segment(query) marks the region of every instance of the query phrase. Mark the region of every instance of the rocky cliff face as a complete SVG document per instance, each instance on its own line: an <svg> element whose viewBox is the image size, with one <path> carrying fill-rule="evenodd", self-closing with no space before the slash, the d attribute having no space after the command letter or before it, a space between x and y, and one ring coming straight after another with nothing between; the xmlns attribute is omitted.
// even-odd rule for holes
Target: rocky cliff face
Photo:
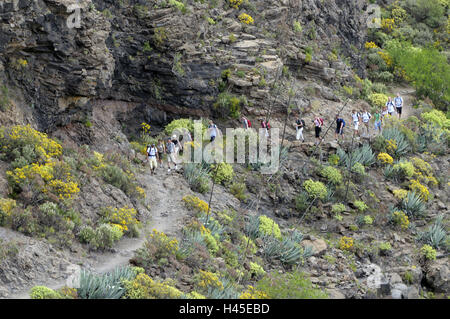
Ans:
<svg viewBox="0 0 450 319"><path fill-rule="evenodd" d="M96 100L112 100L134 102L138 111L149 121L164 122L167 116L177 114L198 116L211 114L213 104L219 93L217 82L223 70L244 71L245 77L232 76L228 79L231 92L246 95L250 105L263 106L268 103L268 85L280 74L283 66L287 66L299 85L303 82L318 82L327 99L337 99L331 92L339 84L352 79L352 70L340 59L329 58L332 48L343 58L347 56L354 69L363 72L364 63L354 50L362 48L365 35L364 0L334 1L307 0L287 1L253 1L245 3L238 9L230 7L228 2L218 1L214 4L188 1L181 10L162 1L130 0L119 1L111 0L5 0L0 7L0 81L8 87L17 89L23 98L22 105L34 107L34 116L42 129L52 131L58 126L64 126L72 122L82 122L89 118ZM243 12L250 14L255 22L253 26L239 23L238 15ZM73 5L80 7L80 27L73 26L77 17ZM302 25L302 31L296 33L291 26L294 20ZM313 47L312 60L308 60L304 50ZM308 103L308 95L304 92L304 103Z"/></svg>

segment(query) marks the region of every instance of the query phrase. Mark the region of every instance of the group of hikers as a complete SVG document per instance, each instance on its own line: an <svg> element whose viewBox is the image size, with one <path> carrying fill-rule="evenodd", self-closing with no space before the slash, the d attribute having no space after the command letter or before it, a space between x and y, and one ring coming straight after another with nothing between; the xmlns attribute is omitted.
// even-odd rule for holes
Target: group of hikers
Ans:
<svg viewBox="0 0 450 319"><path fill-rule="evenodd" d="M189 132L185 136L187 138L181 142L175 134L171 137L167 137L165 141L160 138L156 144L147 145L147 153L151 174L155 174L158 163L163 169L163 155L167 154L168 173L172 170L172 165L177 171L177 157L180 151L183 151L184 143L193 141ZM396 112L400 120L404 101L398 92L396 98L389 97L383 109L378 110L372 115L365 107L362 111L352 110L351 119L353 126L354 136L360 136L359 127L362 121L367 134L369 135L369 123L373 116L375 129L380 135L384 119L388 116L393 116ZM323 138L320 137L324 123L324 119L317 115L313 121L315 132L315 144L318 145ZM296 141L300 140L305 141L303 134L306 124L304 119L297 115L294 125L296 129ZM340 136L343 141L344 137L344 129L346 125L344 118L337 114L336 119L335 139L338 141ZM209 137L211 143L215 140L219 132L216 125L210 120L208 128ZM270 137L270 126L269 121L265 118L259 118L261 128L265 129L265 136ZM241 121L244 129L252 128L252 123L247 117L242 116Z"/></svg>
<svg viewBox="0 0 450 319"><path fill-rule="evenodd" d="M150 166L151 174L156 174L156 170L159 162L160 168L164 168L163 159L165 153L167 156L167 162L168 172L171 172L173 166L174 170L178 170L177 160L179 153L183 151L185 144L192 141L192 137L189 132L185 132L187 133L179 139L175 133L170 137L165 138L165 140L159 138L157 143L153 143L147 146L146 152L148 158L148 162ZM213 142L217 136L218 130L216 125L210 120L208 129L210 137L210 141Z"/></svg>
<svg viewBox="0 0 450 319"><path fill-rule="evenodd" d="M399 119L401 118L402 110L404 102L402 97L398 93L394 100L390 97L383 108L375 112L373 116L374 120L374 129L380 134L382 131L382 124L386 116L393 116L396 112ZM351 116L351 122L353 125L354 135L360 137L359 127L362 121L368 137L369 135L369 125L372 115L365 107L362 111L358 111L353 108ZM335 118L336 122L335 138L338 142L340 136L343 141L344 137L344 130L346 123L343 117L337 114ZM313 119L315 131L315 144L319 143L321 139L320 135L325 121L319 116ZM305 121L298 116L296 119L294 126L296 127L296 140L300 140L305 141L303 134L303 131L305 127Z"/></svg>

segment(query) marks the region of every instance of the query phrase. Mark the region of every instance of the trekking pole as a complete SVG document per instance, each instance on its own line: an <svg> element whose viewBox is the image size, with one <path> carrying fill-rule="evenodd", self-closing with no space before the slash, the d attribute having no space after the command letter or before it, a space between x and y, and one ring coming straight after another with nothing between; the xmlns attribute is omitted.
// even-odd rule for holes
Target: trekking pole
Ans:
<svg viewBox="0 0 450 319"><path fill-rule="evenodd" d="M353 133L352 138L351 147L350 145L350 150L347 151L347 153L349 161L347 168L349 174L347 178L346 185L346 190L344 198L344 202L346 202L349 188L349 183L351 178L352 172L352 159L353 145L354 141L355 133Z"/></svg>
<svg viewBox="0 0 450 319"><path fill-rule="evenodd" d="M320 141L315 147L312 154L310 155L312 156L314 155L317 149L321 144L324 140L329 131L333 124L333 122L331 122L326 131L324 135ZM341 108L338 113L339 114L341 113L350 100L351 99L347 99L345 103ZM307 163L305 160L304 166L303 164L302 170L303 170Z"/></svg>
<svg viewBox="0 0 450 319"><path fill-rule="evenodd" d="M214 171L213 180L213 184L211 189L209 201L208 205L207 216L205 224L205 227L207 227L209 219L211 205L212 199L215 183L217 172L220 164L216 163L216 167Z"/></svg>

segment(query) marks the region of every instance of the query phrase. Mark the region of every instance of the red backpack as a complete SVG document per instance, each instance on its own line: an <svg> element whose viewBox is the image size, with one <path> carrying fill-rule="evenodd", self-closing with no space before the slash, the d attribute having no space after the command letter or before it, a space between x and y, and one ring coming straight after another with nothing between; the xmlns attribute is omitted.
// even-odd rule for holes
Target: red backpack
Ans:
<svg viewBox="0 0 450 319"><path fill-rule="evenodd" d="M322 127L324 125L324 121L323 118L319 118L320 126Z"/></svg>
<svg viewBox="0 0 450 319"><path fill-rule="evenodd" d="M252 127L251 121L247 119L247 124L249 128Z"/></svg>

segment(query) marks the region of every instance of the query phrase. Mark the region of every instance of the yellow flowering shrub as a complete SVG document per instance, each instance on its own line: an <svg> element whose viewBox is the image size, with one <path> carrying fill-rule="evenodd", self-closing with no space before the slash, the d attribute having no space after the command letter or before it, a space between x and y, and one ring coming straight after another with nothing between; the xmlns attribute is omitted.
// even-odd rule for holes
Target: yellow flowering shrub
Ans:
<svg viewBox="0 0 450 319"><path fill-rule="evenodd" d="M80 191L78 184L72 181L65 182L61 180L57 179L52 179L54 180L50 180L43 190L44 193L50 192L56 194L57 194L60 199L71 199L73 195L79 193Z"/></svg>
<svg viewBox="0 0 450 319"><path fill-rule="evenodd" d="M385 153L379 153L377 157L380 162L384 164L393 164L393 159L389 154Z"/></svg>
<svg viewBox="0 0 450 319"><path fill-rule="evenodd" d="M422 200L427 201L428 201L430 193L427 187L423 185L417 180L411 180L409 187L410 189L411 190L417 193Z"/></svg>
<svg viewBox="0 0 450 319"><path fill-rule="evenodd" d="M408 193L408 191L403 189L395 189L397 190L393 190L393 194L396 199L401 200L405 198L406 198L406 197Z"/></svg>
<svg viewBox="0 0 450 319"><path fill-rule="evenodd" d="M395 26L395 20L392 18L381 19L381 26L385 31L390 32L394 30Z"/></svg>
<svg viewBox="0 0 450 319"><path fill-rule="evenodd" d="M378 46L373 42L366 42L365 44L365 48L367 49L378 48Z"/></svg>
<svg viewBox="0 0 450 319"><path fill-rule="evenodd" d="M404 175L405 176L409 178L413 177L415 173L415 169L413 164L411 162L405 161L403 161L396 164L393 166L394 170L401 171Z"/></svg>
<svg viewBox="0 0 450 319"><path fill-rule="evenodd" d="M6 218L7 218L10 216L14 209L17 205L15 200L6 198L0 198L0 225L1 227L4 223Z"/></svg>
<svg viewBox="0 0 450 319"><path fill-rule="evenodd" d="M259 290L254 287L250 285L249 285L245 291L239 296L239 299L269 299L269 296L263 291Z"/></svg>
<svg viewBox="0 0 450 319"><path fill-rule="evenodd" d="M212 287L217 288L221 290L224 288L222 283L220 280L218 275L214 273L207 271L200 270L198 275L197 273L196 278L196 282L197 286L203 289L207 289L208 287Z"/></svg>
<svg viewBox="0 0 450 319"><path fill-rule="evenodd" d="M191 292L186 295L188 299L205 299L207 298L203 295L195 291L193 291Z"/></svg>
<svg viewBox="0 0 450 319"><path fill-rule="evenodd" d="M0 198L0 211L7 215L10 215L13 210L17 205L15 200L7 198Z"/></svg>
<svg viewBox="0 0 450 319"><path fill-rule="evenodd" d="M159 250L165 252L169 254L176 254L179 248L177 239L173 238L169 238L164 232L159 232L155 229L153 229L152 233L149 237L149 241L153 243Z"/></svg>
<svg viewBox="0 0 450 319"><path fill-rule="evenodd" d="M392 219L394 223L395 224L399 226L403 230L407 230L409 226L409 222L410 223L407 215L402 211L395 211L392 215Z"/></svg>
<svg viewBox="0 0 450 319"><path fill-rule="evenodd" d="M207 203L197 197L191 195L187 195L182 198L186 205L188 207L191 209L197 210L200 212L202 212L207 213L209 207Z"/></svg>
<svg viewBox="0 0 450 319"><path fill-rule="evenodd" d="M353 247L354 241L354 239L350 237L343 236L340 240L339 244L339 248L342 250L349 250Z"/></svg>
<svg viewBox="0 0 450 319"><path fill-rule="evenodd" d="M146 197L146 194L144 189L138 186L136 187L136 191L139 197L143 199L147 198Z"/></svg>
<svg viewBox="0 0 450 319"><path fill-rule="evenodd" d="M391 56L387 53L383 51L379 51L377 52L378 54L384 61L389 67L393 65L393 60Z"/></svg>
<svg viewBox="0 0 450 319"><path fill-rule="evenodd" d="M395 152L397 149L397 145L395 140L391 139L387 140L386 141L386 149L389 154L395 154Z"/></svg>
<svg viewBox="0 0 450 319"><path fill-rule="evenodd" d="M241 23L244 23L248 25L250 24L254 24L254 19L249 15L245 13L241 13L238 17Z"/></svg>
<svg viewBox="0 0 450 319"><path fill-rule="evenodd" d="M0 144L4 146L2 150L6 153L11 151L18 147L29 145L33 146L36 154L38 155L41 161L47 161L51 158L60 156L62 153L62 146L52 139L48 138L47 134L38 131L34 129L29 125L23 126L19 124L8 129L2 129L2 133L0 135Z"/></svg>
<svg viewBox="0 0 450 319"><path fill-rule="evenodd" d="M33 163L20 168L17 168L12 171L7 171L6 174L10 182L13 186L22 187L26 185L35 185L37 191L47 194L50 193L54 194L61 199L71 199L75 194L79 193L80 189L71 174L69 165L61 161L51 160L44 164ZM38 182L38 179L42 179L43 183Z"/></svg>
<svg viewBox="0 0 450 319"><path fill-rule="evenodd" d="M131 299L176 299L180 298L184 295L181 291L167 283L156 282L144 273L139 273L134 280L130 281L124 281L124 285L126 292L124 298Z"/></svg>
<svg viewBox="0 0 450 319"><path fill-rule="evenodd" d="M126 206L119 209L118 208L108 207L104 210L104 216L108 222L120 225L125 232L129 231L129 227L136 226L140 225L140 221L136 218L137 214L136 209Z"/></svg>
<svg viewBox="0 0 450 319"><path fill-rule="evenodd" d="M233 8L239 8L239 7L243 2L243 0L229 0L230 4Z"/></svg>

